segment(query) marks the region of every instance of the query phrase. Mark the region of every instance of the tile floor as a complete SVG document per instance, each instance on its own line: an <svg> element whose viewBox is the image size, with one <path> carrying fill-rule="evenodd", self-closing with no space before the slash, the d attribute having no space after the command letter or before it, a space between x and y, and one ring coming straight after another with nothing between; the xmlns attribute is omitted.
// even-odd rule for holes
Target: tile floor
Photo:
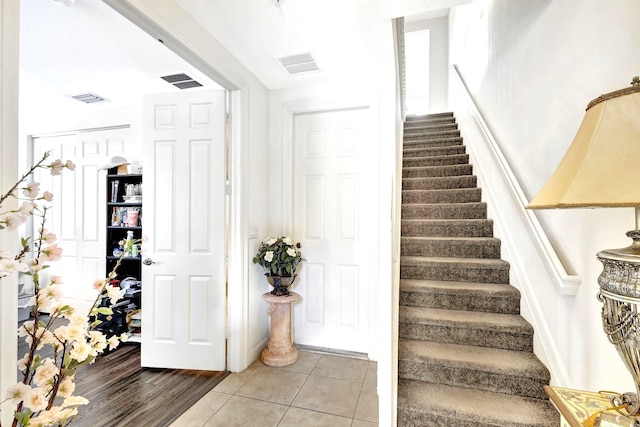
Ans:
<svg viewBox="0 0 640 427"><path fill-rule="evenodd" d="M290 366L279 368L268 367L258 360L243 372L231 374L174 422L170 427L211 427L215 426L238 427L369 427L378 425L378 400L376 392L376 379L377 363L365 360L301 350L299 360Z"/></svg>

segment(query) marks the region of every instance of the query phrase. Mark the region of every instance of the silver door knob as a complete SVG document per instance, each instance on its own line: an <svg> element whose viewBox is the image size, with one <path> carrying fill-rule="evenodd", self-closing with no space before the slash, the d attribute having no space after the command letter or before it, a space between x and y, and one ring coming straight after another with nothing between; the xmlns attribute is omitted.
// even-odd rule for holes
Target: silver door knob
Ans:
<svg viewBox="0 0 640 427"><path fill-rule="evenodd" d="M148 266L152 264L155 264L155 260L154 262L151 258L145 258L142 262L143 264Z"/></svg>

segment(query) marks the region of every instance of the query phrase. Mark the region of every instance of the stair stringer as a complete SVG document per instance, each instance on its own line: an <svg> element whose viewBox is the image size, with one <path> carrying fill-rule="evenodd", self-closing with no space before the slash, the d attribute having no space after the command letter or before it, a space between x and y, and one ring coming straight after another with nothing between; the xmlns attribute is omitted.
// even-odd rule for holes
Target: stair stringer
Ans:
<svg viewBox="0 0 640 427"><path fill-rule="evenodd" d="M548 368L552 376L551 383L572 387L568 367L562 357L551 327L555 322L550 313L544 311L542 307L552 307L556 304L552 301L559 297L575 296L580 283L581 277L565 273L563 265L553 267L551 260L558 258L545 235L542 239L539 233L544 233L538 224L531 224L528 211L523 213L524 205L521 194L522 190L506 165L500 162L506 162L492 134L468 93L455 69L452 76L451 108L458 122L461 134L466 142L470 160L478 180L478 187L482 188L483 200L487 202L489 216L494 219L494 235L502 240L502 258L510 263L510 283L521 292L521 315L535 328L534 341L534 353ZM526 261L521 255L527 254Z"/></svg>

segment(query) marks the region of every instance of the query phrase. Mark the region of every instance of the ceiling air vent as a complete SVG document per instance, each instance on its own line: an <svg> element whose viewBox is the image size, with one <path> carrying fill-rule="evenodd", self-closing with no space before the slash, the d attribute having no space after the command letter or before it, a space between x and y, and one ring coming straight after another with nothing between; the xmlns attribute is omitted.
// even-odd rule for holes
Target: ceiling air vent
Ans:
<svg viewBox="0 0 640 427"><path fill-rule="evenodd" d="M180 74L176 74L165 76L163 76L160 78L180 89L185 89L202 86L203 85L196 81L191 77L183 73L178 73Z"/></svg>
<svg viewBox="0 0 640 427"><path fill-rule="evenodd" d="M276 58L289 74L295 74L307 72L318 71L320 70L317 64L314 59L310 53L302 53L300 54L291 55L287 56L277 57Z"/></svg>
<svg viewBox="0 0 640 427"><path fill-rule="evenodd" d="M105 102L109 101L108 99L92 93L81 93L83 94L70 95L69 97L71 98L87 104L91 104L101 102Z"/></svg>

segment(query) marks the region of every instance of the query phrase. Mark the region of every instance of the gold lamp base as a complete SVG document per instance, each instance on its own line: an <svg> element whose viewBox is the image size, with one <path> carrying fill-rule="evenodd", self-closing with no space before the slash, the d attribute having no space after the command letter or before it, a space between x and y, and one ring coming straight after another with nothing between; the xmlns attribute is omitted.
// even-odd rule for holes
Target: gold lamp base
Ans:
<svg viewBox="0 0 640 427"><path fill-rule="evenodd" d="M600 251L596 256L603 264L603 270L598 279L600 290L597 298L603 303L602 310L602 316L603 328L609 340L615 347L627 368L631 372L636 388L636 393L626 393L618 397L612 398L612 405L626 407L619 412L625 415L635 416L640 415L640 405L638 397L640 393L640 318L638 314L640 303L640 229L627 232L627 236L633 239L633 244L626 248Z"/></svg>

